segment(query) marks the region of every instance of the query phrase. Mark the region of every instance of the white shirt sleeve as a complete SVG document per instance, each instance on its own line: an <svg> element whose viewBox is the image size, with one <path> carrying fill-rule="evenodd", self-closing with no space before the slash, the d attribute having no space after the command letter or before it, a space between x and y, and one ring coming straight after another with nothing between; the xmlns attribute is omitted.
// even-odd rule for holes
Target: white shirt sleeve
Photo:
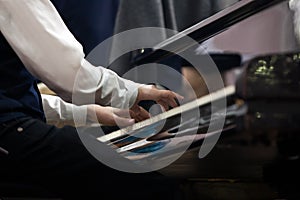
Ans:
<svg viewBox="0 0 300 200"><path fill-rule="evenodd" d="M73 113L73 109L80 109L81 107L81 106L75 106L74 104L68 103L64 101L60 98L57 96L42 94L41 97L42 97L43 107L46 119L48 124L56 125L63 124L74 125L70 122L74 123ZM82 105L83 111L85 109Z"/></svg>
<svg viewBox="0 0 300 200"><path fill-rule="evenodd" d="M103 105L111 105L111 100L115 100L112 106L123 108L131 107L134 103L138 93L137 89L140 85L131 81L120 78L117 74L110 70L100 67L96 67L92 65L86 60L81 44L75 39L66 26L53 5L49 0L0 0L0 30L24 64L29 72L44 83L66 101L75 103L80 105L85 104L95 103Z"/></svg>

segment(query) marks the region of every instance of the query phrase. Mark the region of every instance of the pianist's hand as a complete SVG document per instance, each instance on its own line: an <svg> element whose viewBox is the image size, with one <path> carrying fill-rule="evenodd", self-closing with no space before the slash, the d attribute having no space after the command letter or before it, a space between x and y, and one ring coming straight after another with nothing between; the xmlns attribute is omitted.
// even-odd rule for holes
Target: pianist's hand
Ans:
<svg viewBox="0 0 300 200"><path fill-rule="evenodd" d="M168 110L170 106L171 107L174 107L173 108L178 106L176 99L181 100L183 100L183 97L180 95L176 93L169 90L162 90L158 89L153 85L144 85L138 88L138 96L135 104L133 107L137 106L138 103L143 100L150 100L155 101L159 104L165 109L163 110Z"/></svg>
<svg viewBox="0 0 300 200"><path fill-rule="evenodd" d="M146 119L150 117L149 113L146 110L139 106L135 106L129 110L120 109L107 106L102 106L92 104L94 105L88 105L88 119L93 122L97 122L103 125L108 126L118 126L125 127ZM96 117L97 119L94 118Z"/></svg>
<svg viewBox="0 0 300 200"><path fill-rule="evenodd" d="M93 121L98 122L103 125L110 126L114 126L116 125L125 127L133 124L136 122L142 121L149 118L150 115L145 109L138 105L139 102L143 100L151 100L155 101L159 104L166 110L168 110L170 105L170 107L177 107L176 99L182 100L183 97L174 92L167 90L161 90L157 89L154 85L142 85L138 90L138 96L136 102L133 107L129 110L124 110L107 106L93 105L88 105L88 118ZM93 119L95 118L95 113L97 118L98 119Z"/></svg>

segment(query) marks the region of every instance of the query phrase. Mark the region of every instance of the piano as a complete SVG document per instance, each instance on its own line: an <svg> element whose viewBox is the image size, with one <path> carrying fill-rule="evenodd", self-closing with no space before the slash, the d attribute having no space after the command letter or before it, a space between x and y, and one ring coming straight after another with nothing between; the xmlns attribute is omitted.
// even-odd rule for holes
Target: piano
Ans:
<svg viewBox="0 0 300 200"><path fill-rule="evenodd" d="M178 159L167 166L159 170L163 175L181 180L182 190L186 199L279 199L300 198L298 175L300 163L300 126L299 122L300 112L299 101L300 93L300 51L293 51L289 52L275 52L263 54L256 54L246 61L242 61L242 55L236 53L226 53L209 54L222 74L237 67L240 72L232 86L233 90L226 86L223 94L227 101L227 108L224 126L216 143L208 154L203 157L199 156L199 149L210 143L204 143L205 136L191 141L191 145ZM150 63L159 63L177 54L183 56L185 52L192 53L195 49L195 44L186 39L187 36L200 44L227 30L234 25L256 14L282 3L288 3L283 0L242 0L191 27L156 45L152 48L142 49L132 63L132 67ZM119 143L118 150L122 153L126 152L145 153L145 146L127 146L128 143ZM174 136L159 135L156 139L152 134L148 137L157 144L167 138L172 140ZM206 112L207 106L200 102L199 107L204 116L213 116L214 112L210 111ZM152 149L151 155L147 154L147 158L153 158L159 153ZM198 127L197 136L207 132ZM223 88L213 88L217 91ZM218 100L212 97L213 102ZM175 153L177 148L173 147Z"/></svg>

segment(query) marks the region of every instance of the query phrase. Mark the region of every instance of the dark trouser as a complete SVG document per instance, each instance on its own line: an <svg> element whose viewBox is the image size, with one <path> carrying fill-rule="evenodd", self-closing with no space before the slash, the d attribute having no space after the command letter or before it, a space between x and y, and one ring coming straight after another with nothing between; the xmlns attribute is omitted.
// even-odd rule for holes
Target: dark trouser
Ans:
<svg viewBox="0 0 300 200"><path fill-rule="evenodd" d="M71 198L96 199L107 199L107 195L111 199L121 198L124 199L178 199L178 189L176 183L154 172L141 174L137 174L121 172L110 168L95 159L86 149L82 143L75 128L68 126L61 128L48 125L38 120L27 118L0 125L0 166L0 182L7 182L35 184L44 188L58 196L66 199ZM13 195L18 196L17 192ZM1 196L1 187L0 189L0 198Z"/></svg>

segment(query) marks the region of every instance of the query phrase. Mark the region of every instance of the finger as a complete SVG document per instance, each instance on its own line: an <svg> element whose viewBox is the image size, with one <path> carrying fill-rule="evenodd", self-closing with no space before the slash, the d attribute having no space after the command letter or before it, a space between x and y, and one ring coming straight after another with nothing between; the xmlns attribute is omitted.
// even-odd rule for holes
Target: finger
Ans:
<svg viewBox="0 0 300 200"><path fill-rule="evenodd" d="M139 122L140 120L138 115L139 115L138 109L136 108L135 107L134 112L131 108L130 113L131 118L132 118L136 121L134 122Z"/></svg>
<svg viewBox="0 0 300 200"><path fill-rule="evenodd" d="M177 93L173 92L172 92L176 97L178 100L183 100L185 98Z"/></svg>
<svg viewBox="0 0 300 200"><path fill-rule="evenodd" d="M151 117L148 111L144 109L145 108L138 106L140 107L139 114L140 117L142 117L140 118L144 120L150 118Z"/></svg>
<svg viewBox="0 0 300 200"><path fill-rule="evenodd" d="M138 105L134 105L130 110L136 115L140 115L144 117L145 118L149 118L150 116L150 114L142 107Z"/></svg>
<svg viewBox="0 0 300 200"><path fill-rule="evenodd" d="M164 111L165 111L169 110L169 106L165 101L159 100L157 103L161 105L163 110Z"/></svg>
<svg viewBox="0 0 300 200"><path fill-rule="evenodd" d="M115 115L114 116L115 125L117 125L123 127L129 126L134 124L135 122L135 120L130 118L126 118Z"/></svg>
<svg viewBox="0 0 300 200"><path fill-rule="evenodd" d="M162 99L160 99L166 102L166 103L172 107L176 107L178 106L177 97L176 93L171 91L163 91L164 93L162 95ZM183 96L178 95L181 97Z"/></svg>
<svg viewBox="0 0 300 200"><path fill-rule="evenodd" d="M113 113L117 115L118 116L123 117L130 118L131 114L130 116L130 110L124 109L113 108Z"/></svg>
<svg viewBox="0 0 300 200"><path fill-rule="evenodd" d="M140 122L144 120L143 119L141 116L137 115L136 114L135 120L136 122Z"/></svg>
<svg viewBox="0 0 300 200"><path fill-rule="evenodd" d="M177 106L174 107L180 106L180 100L181 102L184 98L184 97L174 92L173 93L175 96L174 100L175 100Z"/></svg>
<svg viewBox="0 0 300 200"><path fill-rule="evenodd" d="M146 119L150 118L150 114L143 108L139 106L135 106L131 111L131 116L137 121L142 121Z"/></svg>
<svg viewBox="0 0 300 200"><path fill-rule="evenodd" d="M174 108L175 107L179 106L178 105L178 104L174 98L167 98L169 99L165 99L161 100L163 101L167 104Z"/></svg>
<svg viewBox="0 0 300 200"><path fill-rule="evenodd" d="M130 113L131 118L134 118L136 114L135 113L133 110L129 110L129 115Z"/></svg>
<svg viewBox="0 0 300 200"><path fill-rule="evenodd" d="M170 101L162 99L162 100L159 101L159 104L162 105L165 110L169 110L171 108L177 107L177 104L171 103Z"/></svg>
<svg viewBox="0 0 300 200"><path fill-rule="evenodd" d="M148 119L140 115L137 115L136 117L136 121L138 122Z"/></svg>

